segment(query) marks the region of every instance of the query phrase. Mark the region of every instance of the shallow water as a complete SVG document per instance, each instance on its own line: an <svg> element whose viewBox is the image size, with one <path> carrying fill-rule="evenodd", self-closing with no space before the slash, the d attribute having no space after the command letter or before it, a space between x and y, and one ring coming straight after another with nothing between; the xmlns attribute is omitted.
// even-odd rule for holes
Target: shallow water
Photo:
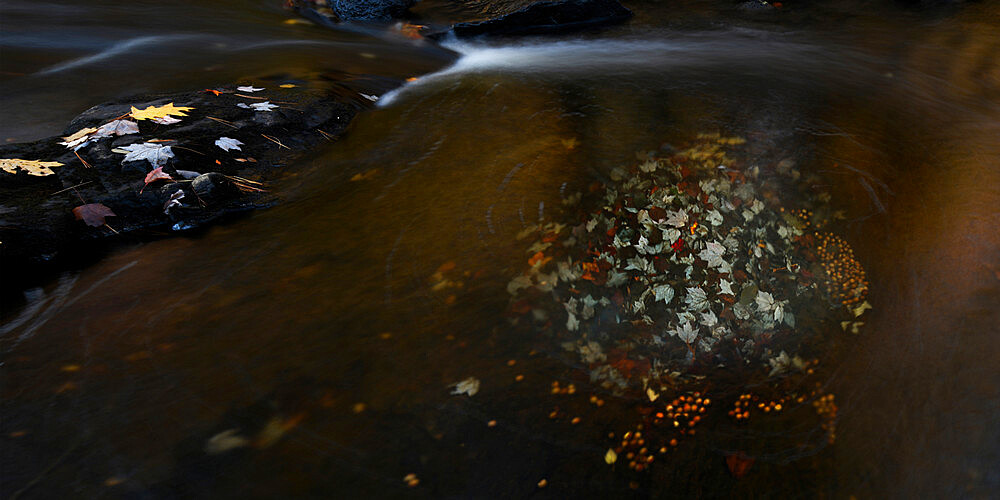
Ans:
<svg viewBox="0 0 1000 500"><path fill-rule="evenodd" d="M7 2L4 8L1 136L19 141L49 136L89 105L139 92L160 92L337 72L401 75L429 72L358 117L345 139L316 151L276 187L282 204L199 234L120 248L99 262L48 281L3 318L3 491L5 496L328 496L334 494L501 497L546 496L989 496L1000 483L994 465L1000 458L1000 373L995 365L1000 277L1000 141L1000 32L996 5L988 2L945 13L904 11L890 5L871 13L850 5L788 12L785 17L747 19L711 1L678 10L636 3L637 17L627 26L572 37L447 44L463 56L450 68L440 52L380 33L339 32L291 23L275 1L251 3L93 3L86 6ZM799 432L793 421L770 437L739 434L723 424L705 430L657 468L637 475L603 463L609 433L629 430L645 402L603 393L607 406L548 393L552 380L586 385L586 371L565 361L547 342L508 326L506 283L526 266L525 243L514 238L527 224L558 217L561 195L607 179L610 169L635 162L635 154L685 142L702 131L741 135L762 166L790 159L804 172L817 172L848 220L842 232L868 270L874 309L846 354L826 362L824 384L840 405L837 442L805 452L765 445ZM217 456L203 453L208 439L230 428L258 437L253 446ZM725 468L725 453L754 445L763 450L747 476L736 481ZM449 396L449 385L471 375L483 382L473 398ZM432 290L434 272L450 261L452 288ZM410 490L402 479L413 472L421 484ZM447 6L421 6L426 17Z"/></svg>

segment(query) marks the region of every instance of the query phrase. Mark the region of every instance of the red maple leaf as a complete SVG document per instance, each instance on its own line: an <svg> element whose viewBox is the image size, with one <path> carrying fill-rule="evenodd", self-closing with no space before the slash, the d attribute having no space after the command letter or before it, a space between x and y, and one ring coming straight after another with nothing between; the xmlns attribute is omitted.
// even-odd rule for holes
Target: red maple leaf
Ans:
<svg viewBox="0 0 1000 500"><path fill-rule="evenodd" d="M106 224L106 217L117 215L108 207L99 203L92 203L75 207L72 211L76 219L84 221L88 226L99 227Z"/></svg>

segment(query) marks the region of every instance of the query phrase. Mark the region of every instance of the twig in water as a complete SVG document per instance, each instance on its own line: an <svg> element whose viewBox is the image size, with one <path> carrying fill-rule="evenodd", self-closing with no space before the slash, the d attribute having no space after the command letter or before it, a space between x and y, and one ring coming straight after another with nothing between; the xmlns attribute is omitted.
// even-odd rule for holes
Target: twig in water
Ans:
<svg viewBox="0 0 1000 500"><path fill-rule="evenodd" d="M206 118L223 124L235 129L238 129L239 127L229 121L209 116L206 116Z"/></svg>
<svg viewBox="0 0 1000 500"><path fill-rule="evenodd" d="M335 138L330 134L320 129L316 129L316 131L323 135L327 140L332 142Z"/></svg>
<svg viewBox="0 0 1000 500"><path fill-rule="evenodd" d="M268 98L263 97L246 95L244 94L234 93L233 95L240 97L251 99L261 100L265 100Z"/></svg>
<svg viewBox="0 0 1000 500"><path fill-rule="evenodd" d="M197 154L202 155L204 156L205 154L196 150L190 148L179 146L172 146L172 148L181 149L193 152Z"/></svg>
<svg viewBox="0 0 1000 500"><path fill-rule="evenodd" d="M274 138L264 134L261 134L262 136L270 141L275 143L281 147L283 147L287 149L291 149L291 148L281 143L281 142Z"/></svg>
<svg viewBox="0 0 1000 500"><path fill-rule="evenodd" d="M56 192L52 193L49 195L50 197L76 188L94 182L92 181L88 181L83 183L72 186Z"/></svg>

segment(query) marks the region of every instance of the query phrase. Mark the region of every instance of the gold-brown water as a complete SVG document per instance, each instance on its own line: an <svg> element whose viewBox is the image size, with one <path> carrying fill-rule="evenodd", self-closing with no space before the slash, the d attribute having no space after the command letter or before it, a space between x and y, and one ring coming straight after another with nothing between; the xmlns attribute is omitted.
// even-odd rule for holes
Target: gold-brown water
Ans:
<svg viewBox="0 0 1000 500"><path fill-rule="evenodd" d="M997 232L1000 191L1000 60L996 6L985 2L939 18L890 8L843 23L798 17L736 29L704 28L701 16L716 5L707 1L679 14L640 4L630 27L568 39L456 46L466 62L404 89L389 104L359 116L348 136L303 160L276 189L284 201L276 207L198 234L130 246L28 292L26 302L2 318L3 496L310 496L664 496L988 496L998 484L1000 374L996 368L1000 254ZM844 236L868 271L874 310L849 353L829 362L828 386L840 405L837 442L816 454L762 458L740 481L728 474L722 449L690 443L662 467L635 477L604 464L608 432L625 432L642 402L608 397L606 407L548 393L552 380L577 381L580 371L546 352L543 341L509 331L506 284L529 257L515 235L526 225L558 213L561 192L582 188L643 152L705 131L742 135L763 165L790 158L801 170L820 173L849 220ZM218 55L228 70L209 76L199 70L178 74L143 89L180 90L265 74L343 70L389 74L440 68L441 61L409 46L297 26L281 29L282 12L260 1L242 18L228 18L224 7L199 19L196 31L217 36L348 40L287 64L300 46L236 60ZM104 94L92 73L130 76L111 59L48 76L6 77L5 116L28 122L28 134L4 119L4 138L55 135L67 118L96 102L129 92L129 81ZM216 455L204 452L208 440L232 428L255 440L251 446ZM107 18L123 32L181 29L170 22L138 30L128 20L150 6L139 3ZM205 56L167 47L160 56L175 67L205 67ZM470 376L482 380L476 396L451 396L449 385ZM64 49L33 46L5 53L44 52L58 65ZM73 80L89 90L64 100L56 90ZM434 273L448 262L450 285L434 290ZM6 61L4 71L32 73L42 68ZM109 5L95 5L88 15L99 20ZM181 16L178 4L156 19ZM403 479L413 472L420 482L411 489ZM556 406L564 417L547 418Z"/></svg>

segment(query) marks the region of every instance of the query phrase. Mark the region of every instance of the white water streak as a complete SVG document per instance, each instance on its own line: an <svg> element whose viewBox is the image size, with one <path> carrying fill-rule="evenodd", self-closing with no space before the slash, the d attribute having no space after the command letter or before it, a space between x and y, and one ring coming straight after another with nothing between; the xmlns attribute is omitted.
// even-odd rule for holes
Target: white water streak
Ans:
<svg viewBox="0 0 1000 500"><path fill-rule="evenodd" d="M720 39L717 33L688 35L674 39L650 40L582 40L550 42L531 42L513 45L493 46L482 42L448 41L443 46L462 54L455 63L441 71L424 76L382 96L377 107L387 107L400 95L420 86L464 74L490 72L529 73L553 73L575 75L628 73L639 70L713 66L723 64L749 64L784 60L800 60L804 55L818 51L817 47L761 32L741 31Z"/></svg>
<svg viewBox="0 0 1000 500"><path fill-rule="evenodd" d="M163 35L138 37L118 42L107 48L97 53L63 62L38 71L36 75L47 75L88 65L127 53L142 48L163 43L191 39L204 38L204 35Z"/></svg>

